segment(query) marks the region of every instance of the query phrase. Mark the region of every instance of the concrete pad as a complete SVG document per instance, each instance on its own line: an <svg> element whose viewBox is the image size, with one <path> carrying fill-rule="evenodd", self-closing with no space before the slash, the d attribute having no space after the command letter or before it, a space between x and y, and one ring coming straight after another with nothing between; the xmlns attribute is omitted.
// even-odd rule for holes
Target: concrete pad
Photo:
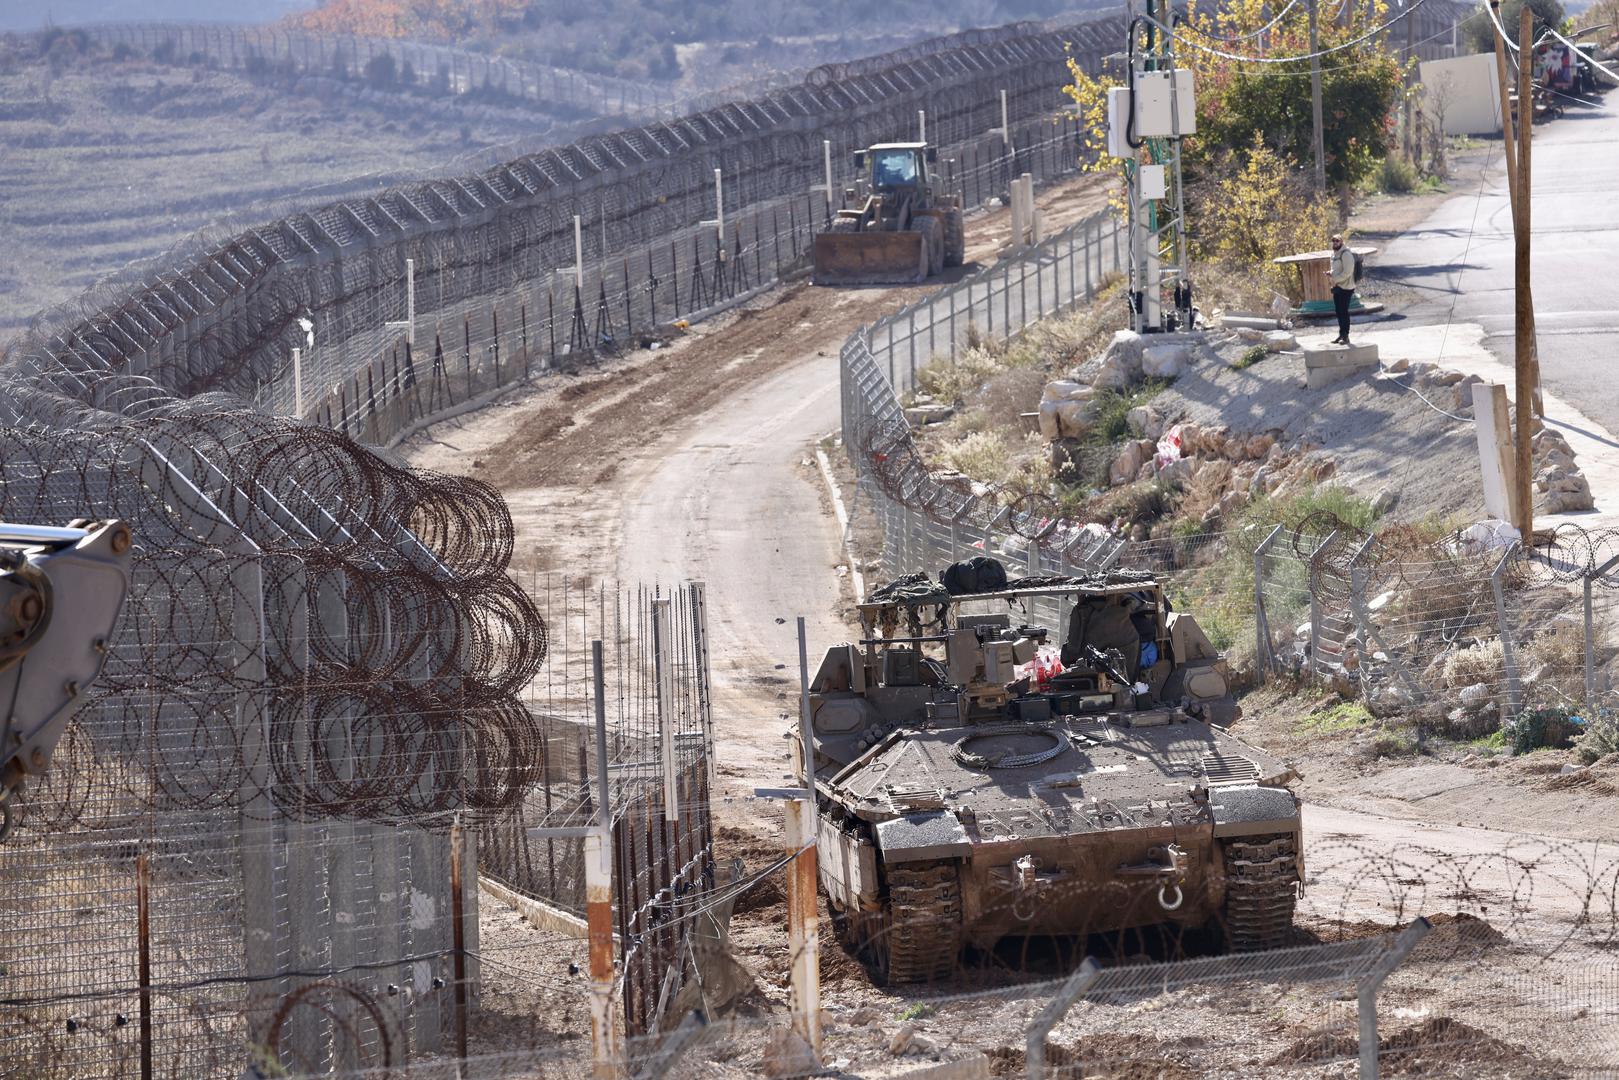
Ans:
<svg viewBox="0 0 1619 1080"><path fill-rule="evenodd" d="M1357 372L1375 370L1379 365L1379 351L1375 343L1358 342L1347 346L1332 343L1330 339L1315 339L1301 344L1306 366L1306 383L1309 389L1319 389L1343 377Z"/></svg>

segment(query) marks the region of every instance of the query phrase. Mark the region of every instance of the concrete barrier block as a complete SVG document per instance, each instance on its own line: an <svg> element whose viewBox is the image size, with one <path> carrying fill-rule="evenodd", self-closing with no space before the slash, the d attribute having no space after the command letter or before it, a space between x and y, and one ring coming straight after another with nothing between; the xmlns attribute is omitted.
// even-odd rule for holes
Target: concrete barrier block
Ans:
<svg viewBox="0 0 1619 1080"><path fill-rule="evenodd" d="M1360 343L1346 346L1332 344L1308 345L1303 348L1306 370L1306 382L1309 389L1319 389L1345 376L1364 371L1375 370L1379 365L1378 348L1374 343Z"/></svg>

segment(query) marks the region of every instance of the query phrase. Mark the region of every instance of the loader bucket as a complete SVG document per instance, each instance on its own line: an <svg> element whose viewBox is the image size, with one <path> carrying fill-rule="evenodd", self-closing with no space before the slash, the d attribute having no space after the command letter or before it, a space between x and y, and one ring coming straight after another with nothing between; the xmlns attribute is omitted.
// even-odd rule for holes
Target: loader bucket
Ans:
<svg viewBox="0 0 1619 1080"><path fill-rule="evenodd" d="M923 282L928 275L929 261L924 235L921 231L826 232L815 236L813 247L813 283L819 285L902 284Z"/></svg>

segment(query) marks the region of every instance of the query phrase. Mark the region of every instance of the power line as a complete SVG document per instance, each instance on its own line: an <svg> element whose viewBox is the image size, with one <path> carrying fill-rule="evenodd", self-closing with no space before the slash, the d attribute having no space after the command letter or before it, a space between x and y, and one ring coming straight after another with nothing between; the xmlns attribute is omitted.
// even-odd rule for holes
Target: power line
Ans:
<svg viewBox="0 0 1619 1080"><path fill-rule="evenodd" d="M1284 57L1255 57L1223 51L1186 38L1176 32L1173 26L1167 27L1148 16L1141 16L1142 21L1148 22L1185 44L1208 54L1239 62L1265 64L1284 64L1301 62L1343 51L1372 39L1411 15L1428 0L1416 0L1412 4L1395 17L1355 38L1336 45L1309 53ZM1185 25L1178 14L1171 22L1176 25ZM1192 33L1199 32L1194 27Z"/></svg>
<svg viewBox="0 0 1619 1080"><path fill-rule="evenodd" d="M1212 34L1201 30L1195 31L1212 40L1232 43L1251 38L1256 38L1279 23L1293 7L1298 4L1301 0L1289 0L1288 4L1274 17L1262 26L1251 32L1226 36Z"/></svg>

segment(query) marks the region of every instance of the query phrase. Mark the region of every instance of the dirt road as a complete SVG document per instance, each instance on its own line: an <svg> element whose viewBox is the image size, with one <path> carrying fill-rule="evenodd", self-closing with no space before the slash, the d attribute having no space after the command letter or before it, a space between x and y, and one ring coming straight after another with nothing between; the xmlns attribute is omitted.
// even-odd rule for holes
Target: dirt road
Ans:
<svg viewBox="0 0 1619 1080"><path fill-rule="evenodd" d="M812 667L828 644L846 637L841 608L848 599L836 532L812 458L814 441L838 426L839 349L852 331L942 284L936 279L922 286L832 290L801 283L782 288L698 328L666 349L640 352L579 374L545 380L477 413L437 425L406 448L413 465L478 476L505 492L518 530L516 564L591 579L670 583L693 577L707 582L715 684L720 772L734 794L781 780L786 760L784 716L794 711L797 679L796 617L805 616ZM1106 199L1100 184L1091 178L1044 191L1038 200L1050 230L1097 211ZM1011 225L1006 211L969 217L967 266L941 279L951 281L993 260Z"/></svg>

